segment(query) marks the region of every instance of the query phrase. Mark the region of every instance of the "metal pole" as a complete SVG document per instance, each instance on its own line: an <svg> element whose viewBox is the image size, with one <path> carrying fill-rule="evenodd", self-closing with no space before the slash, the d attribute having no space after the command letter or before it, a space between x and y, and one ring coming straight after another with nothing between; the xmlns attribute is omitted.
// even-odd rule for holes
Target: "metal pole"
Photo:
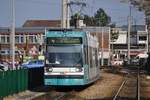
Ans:
<svg viewBox="0 0 150 100"><path fill-rule="evenodd" d="M113 40L112 43L112 59L110 60L113 60Z"/></svg>
<svg viewBox="0 0 150 100"><path fill-rule="evenodd" d="M11 1L12 9L12 24L11 37L11 42L12 56L12 68L15 69L15 0L11 0L12 2Z"/></svg>
<svg viewBox="0 0 150 100"><path fill-rule="evenodd" d="M69 10L70 12L69 8L69 4L70 0L67 0L67 28L70 28L70 13Z"/></svg>
<svg viewBox="0 0 150 100"><path fill-rule="evenodd" d="M148 32L148 28L147 24L145 28L146 32L146 52L148 53L149 52L148 49L149 46L148 45L149 37L148 39L149 35Z"/></svg>
<svg viewBox="0 0 150 100"><path fill-rule="evenodd" d="M148 45L148 53L150 53L150 26L148 26L147 30L148 28L148 41L147 39Z"/></svg>
<svg viewBox="0 0 150 100"><path fill-rule="evenodd" d="M102 27L102 31L101 38L101 66L105 65L104 64L103 53L103 28L105 27Z"/></svg>
<svg viewBox="0 0 150 100"><path fill-rule="evenodd" d="M146 40L146 51L148 54L148 40L149 42L148 38L149 40L148 35L149 37L148 33L148 29L147 24L145 29L146 31L147 42Z"/></svg>
<svg viewBox="0 0 150 100"><path fill-rule="evenodd" d="M140 69L138 65L138 71L137 84L137 100L140 100Z"/></svg>
<svg viewBox="0 0 150 100"><path fill-rule="evenodd" d="M111 28L110 39L110 43L111 55L110 54L111 60L113 60L113 41L112 36L113 32L113 28Z"/></svg>
<svg viewBox="0 0 150 100"><path fill-rule="evenodd" d="M62 0L62 17L61 26L62 28L66 28L66 10L67 0Z"/></svg>
<svg viewBox="0 0 150 100"><path fill-rule="evenodd" d="M111 28L109 26L109 48L108 46L109 51L108 49L109 53L108 64L108 66L110 66L111 56L111 52L110 48L111 50L110 45L110 41L112 40L110 40Z"/></svg>
<svg viewBox="0 0 150 100"><path fill-rule="evenodd" d="M130 13L128 17L128 40L127 38L128 42L127 40L128 46L128 64L130 64L130 38L131 26L131 3L130 6Z"/></svg>

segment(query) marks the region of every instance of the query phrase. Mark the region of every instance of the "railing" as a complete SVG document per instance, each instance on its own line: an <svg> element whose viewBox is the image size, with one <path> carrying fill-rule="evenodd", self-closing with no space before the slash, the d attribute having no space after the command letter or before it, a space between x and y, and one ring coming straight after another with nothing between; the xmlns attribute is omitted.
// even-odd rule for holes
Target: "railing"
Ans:
<svg viewBox="0 0 150 100"><path fill-rule="evenodd" d="M27 90L28 86L28 69L19 69L17 70L12 70L4 71L0 71L0 98L2 98L9 95L13 95L13 94L21 92Z"/></svg>

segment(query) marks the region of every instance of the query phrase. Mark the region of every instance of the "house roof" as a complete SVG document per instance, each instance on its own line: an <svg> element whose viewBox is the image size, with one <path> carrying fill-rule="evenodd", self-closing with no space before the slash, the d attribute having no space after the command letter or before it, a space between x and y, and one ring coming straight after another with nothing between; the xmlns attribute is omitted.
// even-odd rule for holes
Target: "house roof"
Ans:
<svg viewBox="0 0 150 100"><path fill-rule="evenodd" d="M59 20L27 20L23 25L23 27L61 27L61 21Z"/></svg>

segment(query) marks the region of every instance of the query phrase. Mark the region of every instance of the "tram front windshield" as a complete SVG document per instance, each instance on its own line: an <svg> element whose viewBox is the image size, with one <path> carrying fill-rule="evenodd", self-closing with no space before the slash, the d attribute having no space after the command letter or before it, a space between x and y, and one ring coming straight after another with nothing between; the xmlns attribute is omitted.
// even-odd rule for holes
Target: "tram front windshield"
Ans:
<svg viewBox="0 0 150 100"><path fill-rule="evenodd" d="M67 67L71 66L75 67L76 66L82 66L82 45L76 45L78 46L74 45L70 45L72 46L47 46L46 59L46 64L53 67L58 66L62 66L62 67L64 66L66 67L69 66Z"/></svg>

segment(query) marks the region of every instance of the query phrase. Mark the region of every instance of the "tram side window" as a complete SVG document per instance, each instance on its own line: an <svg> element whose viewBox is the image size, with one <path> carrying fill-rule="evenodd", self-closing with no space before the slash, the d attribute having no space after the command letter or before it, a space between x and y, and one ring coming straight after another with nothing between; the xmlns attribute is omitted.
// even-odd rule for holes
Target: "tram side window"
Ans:
<svg viewBox="0 0 150 100"><path fill-rule="evenodd" d="M91 46L89 51L90 61L90 67L93 67L93 61L92 56L93 58L92 52L92 48Z"/></svg>
<svg viewBox="0 0 150 100"><path fill-rule="evenodd" d="M95 50L95 57L96 67L98 67L98 53L96 48Z"/></svg>
<svg viewBox="0 0 150 100"><path fill-rule="evenodd" d="M88 47L86 46L84 46L84 52L85 64L88 64L88 51L87 53Z"/></svg>

